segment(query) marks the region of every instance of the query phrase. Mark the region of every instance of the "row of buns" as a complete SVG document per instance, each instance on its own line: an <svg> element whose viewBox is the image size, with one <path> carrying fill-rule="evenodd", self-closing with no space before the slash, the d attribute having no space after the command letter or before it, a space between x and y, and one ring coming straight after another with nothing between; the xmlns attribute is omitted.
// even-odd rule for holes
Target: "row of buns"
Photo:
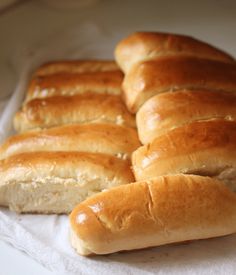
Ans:
<svg viewBox="0 0 236 275"><path fill-rule="evenodd" d="M236 88L236 63L232 57L216 48L193 38L184 36L159 33L136 33L121 41L117 46L115 52L117 62L125 74L123 85L123 98L130 112L137 113L136 119L139 138L144 145L132 153L132 167L136 182L128 185L120 186L96 195L79 204L70 215L72 245L81 255L104 254L125 250L137 249L166 244L228 235L236 232L236 160L234 152L236 148L235 94Z"/></svg>
<svg viewBox="0 0 236 275"><path fill-rule="evenodd" d="M121 98L121 84L123 75L114 61L96 60L89 60L85 61L62 61L47 63L36 70L29 84L25 99L20 110L15 115L14 124L17 134L8 138L0 147L0 175L3 179L0 188L0 204L20 213L69 213L80 202L92 195L112 187L133 182L134 178L131 168L131 153L140 146L136 128L135 117L129 113Z"/></svg>

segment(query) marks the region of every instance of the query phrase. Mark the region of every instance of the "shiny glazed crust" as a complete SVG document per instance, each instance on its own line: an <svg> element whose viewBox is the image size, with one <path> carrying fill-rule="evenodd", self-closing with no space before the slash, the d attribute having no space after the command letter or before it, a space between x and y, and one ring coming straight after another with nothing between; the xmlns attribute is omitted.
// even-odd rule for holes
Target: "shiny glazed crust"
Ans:
<svg viewBox="0 0 236 275"><path fill-rule="evenodd" d="M124 159L126 158L130 158L131 153L139 147L140 143L138 139L137 131L133 128L112 124L84 124L78 125L74 124L47 129L40 131L32 131L13 136L7 139L5 143L0 148L0 159L6 158L12 155L26 152L49 151L75 151L99 153L103 153L116 156Z"/></svg>
<svg viewBox="0 0 236 275"><path fill-rule="evenodd" d="M42 76L55 74L60 73L76 73L95 72L114 71L118 71L119 69L115 61L109 60L62 60L60 61L54 61L46 63L42 65L35 71L34 75L37 76Z"/></svg>
<svg viewBox="0 0 236 275"><path fill-rule="evenodd" d="M94 72L77 74L75 73L60 73L49 75L41 76L37 76L32 79L29 85L26 97L26 101L36 98L44 98L52 96L65 95L71 95L82 94L86 92L91 92L101 94L109 94L120 95L121 91L121 86L123 79L123 74L119 71L107 71L103 72Z"/></svg>
<svg viewBox="0 0 236 275"><path fill-rule="evenodd" d="M232 121L236 121L236 93L231 93L218 91L198 90L181 90L173 92L169 92L156 95L147 100L139 110L136 117L139 136L142 143L145 144L150 142L157 137L168 132L168 131L194 121L216 119L223 119Z"/></svg>
<svg viewBox="0 0 236 275"><path fill-rule="evenodd" d="M136 113L145 101L155 95L166 92L182 89L206 89L221 90L229 92L236 92L236 63L225 63L217 61L196 58L192 57L174 56L165 57L136 64L126 75L124 79L123 86L124 93L123 94L126 105L131 112Z"/></svg>
<svg viewBox="0 0 236 275"><path fill-rule="evenodd" d="M236 232L236 195L221 183L208 177L204 177L188 175L176 175L154 178L148 181L138 182L114 188L96 195L79 204L72 212L70 216L71 236L72 245L80 255L101 254L106 254L119 251L137 249L190 240L203 239L231 234Z"/></svg>
<svg viewBox="0 0 236 275"><path fill-rule="evenodd" d="M120 41L117 46L115 50L115 54L116 60L122 70L127 73L135 63L144 60L156 58L169 55L183 55L192 56L216 60L228 62L234 62L234 59L228 54L202 41L196 39L189 36L173 34L169 33L147 32L137 32L130 35L126 38Z"/></svg>
<svg viewBox="0 0 236 275"><path fill-rule="evenodd" d="M179 174L177 173L204 175L214 177L219 179L229 186L236 186L236 158L234 153L236 149L236 122L217 120L204 121L194 122L172 130L167 133L156 138L150 143L138 148L132 155L132 164L136 180L146 180L158 176L169 174Z"/></svg>
<svg viewBox="0 0 236 275"><path fill-rule="evenodd" d="M88 93L70 96L54 96L42 99L34 99L26 103L19 112L16 113L14 120L15 131L22 132L36 128L49 128L62 125L76 123L80 124L87 123L111 123L133 127L136 127L134 116L129 113L125 105L119 96L115 95L111 95Z"/></svg>

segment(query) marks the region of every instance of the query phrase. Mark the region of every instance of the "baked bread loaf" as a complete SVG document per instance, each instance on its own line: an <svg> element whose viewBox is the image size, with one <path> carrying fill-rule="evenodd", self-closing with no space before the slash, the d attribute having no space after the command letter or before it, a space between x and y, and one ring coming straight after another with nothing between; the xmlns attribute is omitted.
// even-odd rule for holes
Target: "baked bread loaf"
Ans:
<svg viewBox="0 0 236 275"><path fill-rule="evenodd" d="M43 99L34 99L26 103L19 112L17 112L14 118L14 127L17 132L22 132L36 128L48 128L68 124L76 123L80 124L85 123L112 123L132 127L136 127L135 119L133 115L129 113L120 96L114 95L88 93L70 96L55 96Z"/></svg>
<svg viewBox="0 0 236 275"><path fill-rule="evenodd" d="M0 188L0 205L8 207L12 210L17 212L44 213L68 213L80 202L92 195L115 186L128 183L134 180L130 167L130 162L126 160L122 160L115 157L104 154L73 152L37 152L35 153L25 153L16 155L0 161L0 175L1 179Z"/></svg>
<svg viewBox="0 0 236 275"><path fill-rule="evenodd" d="M37 69L34 74L36 76L42 76L55 74L60 73L75 73L96 72L113 71L120 70L115 62L116 61L109 60L65 60L61 61L55 61L44 64Z"/></svg>
<svg viewBox="0 0 236 275"><path fill-rule="evenodd" d="M236 194L231 191L222 183L207 177L188 175L174 175L161 177L142 182L139 182L117 187L98 194L88 199L77 206L72 212L70 216L71 240L72 245L80 255L101 254L106 254L126 250L138 249L185 241L209 238L227 235L236 232Z"/></svg>
<svg viewBox="0 0 236 275"><path fill-rule="evenodd" d="M124 95L124 99L129 110L135 114L141 106L146 100L155 95L165 92L181 89L208 89L230 91L236 92L236 63L225 63L217 61L189 57L177 56L161 57L160 59L146 61L135 65L126 75L123 83Z"/></svg>
<svg viewBox="0 0 236 275"><path fill-rule="evenodd" d="M76 125L74 124L47 129L40 131L32 131L10 137L0 148L0 159L3 159L15 154L26 152L49 151L78 151L85 152L102 153L116 156L124 159L126 158L130 158L131 153L141 145L138 139L137 131L133 128L118 125L108 124L86 124Z"/></svg>
<svg viewBox="0 0 236 275"><path fill-rule="evenodd" d="M109 94L120 95L121 91L121 86L123 79L123 74L119 71L107 71L103 72L92 72L80 74L70 73L61 73L43 76L34 77L30 82L26 97L26 101L36 98L44 98L52 96L65 95L71 95L82 94L86 92L90 92L102 94Z"/></svg>
<svg viewBox="0 0 236 275"><path fill-rule="evenodd" d="M163 93L152 97L144 103L137 113L136 118L139 138L143 144L149 143L158 136L165 134L170 130L194 121L214 119L222 119L236 121L236 93L231 93L219 91L197 90L179 90L179 91Z"/></svg>
<svg viewBox="0 0 236 275"><path fill-rule="evenodd" d="M147 180L157 176L182 173L187 174L193 174L205 176L210 176L221 180L226 184L230 186L236 186L236 157L234 153L236 149L236 122L232 121L211 120L205 121L194 122L172 130L163 135L158 137L151 142L137 149L132 155L132 162L134 174L137 181L142 180Z"/></svg>
<svg viewBox="0 0 236 275"><path fill-rule="evenodd" d="M206 43L196 39L189 36L166 33L154 32L137 32L130 35L126 38L120 41L117 46L115 50L115 54L116 60L122 70L127 73L135 63L144 60L156 58L163 56L172 55L184 55L210 59L228 62L233 62L234 60L231 56L224 52Z"/></svg>

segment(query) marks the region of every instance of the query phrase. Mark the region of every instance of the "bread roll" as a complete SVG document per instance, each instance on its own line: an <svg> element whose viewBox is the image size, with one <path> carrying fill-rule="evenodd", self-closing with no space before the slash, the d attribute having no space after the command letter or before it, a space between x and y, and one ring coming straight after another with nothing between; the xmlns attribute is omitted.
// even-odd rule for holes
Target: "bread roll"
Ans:
<svg viewBox="0 0 236 275"><path fill-rule="evenodd" d="M114 61L108 60L65 60L63 61L55 61L44 64L37 69L34 75L37 76L42 76L55 74L60 73L76 73L95 72L114 71L119 70L119 69L117 65Z"/></svg>
<svg viewBox="0 0 236 275"><path fill-rule="evenodd" d="M177 90L180 89L208 89L230 91L236 92L236 63L225 63L217 61L189 57L177 56L171 56L143 62L135 65L128 73L125 77L123 84L124 94L124 98L129 110L136 113L143 103L148 99L153 96L164 92Z"/></svg>
<svg viewBox="0 0 236 275"><path fill-rule="evenodd" d="M205 121L194 122L172 130L165 134L156 138L150 143L137 149L132 156L132 164L136 180L147 180L157 176L182 173L209 176L222 180L225 184L229 185L236 186L236 157L234 153L236 149L236 122L215 120Z"/></svg>
<svg viewBox="0 0 236 275"><path fill-rule="evenodd" d="M155 178L148 181L134 183L114 188L96 195L79 204L72 212L70 216L71 238L72 245L80 255L101 254L106 254L120 251L144 248L185 241L209 238L227 235L236 232L236 195L220 182L207 177L188 175L175 175Z"/></svg>
<svg viewBox="0 0 236 275"><path fill-rule="evenodd" d="M140 140L144 144L151 142L156 137L166 133L170 130L191 122L200 120L221 119L236 121L236 94L225 92L201 90L180 90L173 92L169 92L156 95L147 100L139 110L136 117L139 136Z"/></svg>
<svg viewBox="0 0 236 275"><path fill-rule="evenodd" d="M130 167L129 161L119 159L115 157L104 154L73 152L37 152L35 153L25 153L16 155L0 161L0 175L1 179L0 190L0 205L8 207L16 212L47 213L68 213L80 202L86 198L103 190L119 185L128 183L133 180L133 176Z"/></svg>
<svg viewBox="0 0 236 275"><path fill-rule="evenodd" d="M86 92L91 92L101 94L109 94L120 95L121 91L121 86L123 78L123 74L119 71L108 71L104 72L93 72L80 74L66 73L61 73L50 75L34 77L31 81L27 92L26 101L36 98L44 98L52 96L65 95L71 95L82 94Z"/></svg>
<svg viewBox="0 0 236 275"><path fill-rule="evenodd" d="M88 93L72 96L55 96L43 99L34 99L25 104L20 111L16 113L14 120L14 126L17 132L22 132L36 128L48 128L65 124L80 123L78 124L87 123L111 123L133 127L136 127L134 116L129 113L120 96Z"/></svg>
<svg viewBox="0 0 236 275"><path fill-rule="evenodd" d="M179 35L167 33L149 32L137 32L130 35L126 38L120 41L117 46L115 50L115 54L116 60L123 71L127 73L131 68L134 64L142 60L157 58L162 56L173 55L184 55L193 56L210 59L228 62L233 62L234 60L231 56L224 52L206 43L191 37L183 35Z"/></svg>
<svg viewBox="0 0 236 275"><path fill-rule="evenodd" d="M102 153L116 156L124 159L126 158L130 158L131 153L140 146L136 130L132 128L117 125L107 124L85 124L81 125L69 125L47 129L40 131L36 131L28 132L10 137L0 148L0 159L6 158L12 155L26 152L49 151L78 151L85 152Z"/></svg>

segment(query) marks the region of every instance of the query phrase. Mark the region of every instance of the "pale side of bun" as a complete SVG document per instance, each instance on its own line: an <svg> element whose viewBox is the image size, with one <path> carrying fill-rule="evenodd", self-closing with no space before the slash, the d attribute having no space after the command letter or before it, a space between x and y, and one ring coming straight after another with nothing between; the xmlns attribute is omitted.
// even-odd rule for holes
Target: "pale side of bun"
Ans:
<svg viewBox="0 0 236 275"><path fill-rule="evenodd" d="M60 73L79 73L94 72L115 71L120 70L115 62L116 61L108 60L61 60L59 61L54 61L46 63L41 66L35 71L34 75L37 76L42 76L55 74Z"/></svg>
<svg viewBox="0 0 236 275"><path fill-rule="evenodd" d="M236 63L225 63L217 61L191 57L175 56L171 56L169 57L163 57L155 60L151 60L139 63L132 67L132 68L125 76L123 84L124 94L123 93L124 99L129 110L135 113L141 107L144 102L153 96L164 92L173 91L180 89L204 89L221 90L229 92L236 92Z"/></svg>
<svg viewBox="0 0 236 275"><path fill-rule="evenodd" d="M202 175L213 177L223 181L227 185L236 187L236 157L234 152L236 151L236 122L216 120L204 121L194 122L172 130L167 133L156 138L150 143L138 148L132 155L132 164L136 180L147 180L153 177L169 174L176 174L180 173Z"/></svg>
<svg viewBox="0 0 236 275"><path fill-rule="evenodd" d="M194 121L216 119L223 119L232 121L236 121L236 93L231 93L219 91L197 90L181 90L173 92L169 92L156 95L147 100L139 110L136 117L139 138L143 144L149 143L154 139L159 136L167 133L168 131Z"/></svg>
<svg viewBox="0 0 236 275"><path fill-rule="evenodd" d="M17 132L22 132L36 128L49 128L62 125L76 123L80 124L87 123L110 123L132 127L136 127L135 119L133 115L129 113L120 96L116 95L110 95L90 93L83 94L70 96L55 96L43 99L34 99L26 103L19 112L17 112L14 118L14 127Z"/></svg>
<svg viewBox="0 0 236 275"><path fill-rule="evenodd" d="M134 128L111 124L83 124L79 125L73 124L75 125L69 125L52 128L39 131L33 131L27 132L10 137L6 141L0 148L0 159L6 158L12 155L26 152L49 151L78 151L85 152L102 153L116 156L124 159L126 158L130 158L132 152L137 149L140 145L137 132Z"/></svg>
<svg viewBox="0 0 236 275"><path fill-rule="evenodd" d="M195 240L216 237L231 234L236 232L236 195L223 184L216 180L206 177L178 174L180 175L165 176L156 178L146 181L134 183L114 188L96 195L86 200L77 206L72 212L70 216L71 236L71 243L78 253L82 255L113 253L119 251L138 249L191 240Z"/></svg>
<svg viewBox="0 0 236 275"><path fill-rule="evenodd" d="M69 213L79 203L88 197L109 188L133 181L133 177L130 167L130 162L126 160L122 160L115 157L104 154L73 152L37 152L35 153L25 153L16 155L0 161L0 175L1 179L0 188L0 205L8 207L12 210L17 212L44 213Z"/></svg>
<svg viewBox="0 0 236 275"><path fill-rule="evenodd" d="M52 96L65 95L71 95L82 94L86 92L91 92L101 94L109 94L120 95L121 91L121 86L123 79L123 74L119 71L107 71L103 72L94 72L77 74L75 73L59 73L50 75L42 76L37 76L32 79L29 85L26 97L26 101L36 98L44 98Z"/></svg>
<svg viewBox="0 0 236 275"><path fill-rule="evenodd" d="M184 35L180 35L168 33L152 32L137 32L130 35L126 38L120 41L117 46L115 50L115 54L116 60L123 71L127 73L135 63L144 60L156 58L164 56L175 55L182 55L193 56L227 62L234 62L234 59L228 54L202 41L196 39L192 37Z"/></svg>

